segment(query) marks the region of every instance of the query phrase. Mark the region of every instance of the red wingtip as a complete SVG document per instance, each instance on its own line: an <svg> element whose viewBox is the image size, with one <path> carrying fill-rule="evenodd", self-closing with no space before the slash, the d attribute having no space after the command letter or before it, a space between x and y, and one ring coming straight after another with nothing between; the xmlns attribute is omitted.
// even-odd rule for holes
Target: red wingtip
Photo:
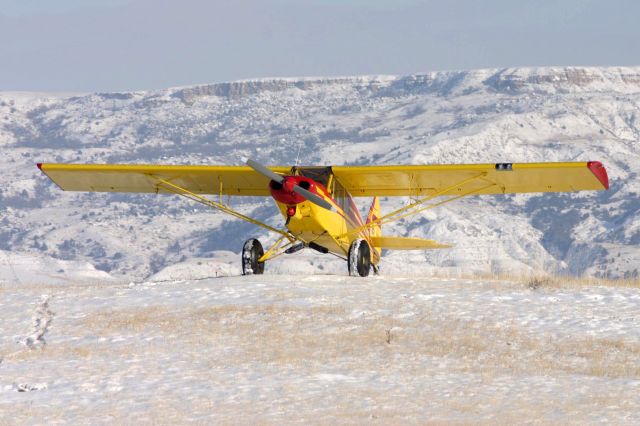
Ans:
<svg viewBox="0 0 640 426"><path fill-rule="evenodd" d="M600 182L601 182L605 189L609 189L609 182L607 172L605 168L600 161L592 161L587 163L587 166Z"/></svg>
<svg viewBox="0 0 640 426"><path fill-rule="evenodd" d="M42 170L42 163L37 163L37 165L38 169Z"/></svg>

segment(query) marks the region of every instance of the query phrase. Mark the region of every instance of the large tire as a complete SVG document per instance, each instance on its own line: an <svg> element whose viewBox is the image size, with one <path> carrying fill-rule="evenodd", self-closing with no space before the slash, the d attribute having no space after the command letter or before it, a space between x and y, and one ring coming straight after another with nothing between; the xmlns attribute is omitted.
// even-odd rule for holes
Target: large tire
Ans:
<svg viewBox="0 0 640 426"><path fill-rule="evenodd" d="M368 276L371 268L371 253L369 245L364 239L356 239L350 246L348 254L348 268L350 276L357 276L364 277Z"/></svg>
<svg viewBox="0 0 640 426"><path fill-rule="evenodd" d="M242 275L259 275L264 273L264 262L257 262L263 256L264 252L262 245L258 239L249 239L244 244L242 252Z"/></svg>

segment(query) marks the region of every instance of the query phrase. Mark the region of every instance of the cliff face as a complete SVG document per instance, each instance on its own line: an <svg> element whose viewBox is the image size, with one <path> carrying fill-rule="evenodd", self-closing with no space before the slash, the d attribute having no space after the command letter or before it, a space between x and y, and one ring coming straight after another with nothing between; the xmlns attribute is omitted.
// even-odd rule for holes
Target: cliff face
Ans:
<svg viewBox="0 0 640 426"><path fill-rule="evenodd" d="M266 92L280 92L291 89L297 89L305 91L311 90L316 88L339 85L350 85L361 89L375 90L391 77L384 78L353 77L346 78L290 79L272 79L243 81L194 86L177 90L171 95L190 104L200 97L214 96L238 100L237 99Z"/></svg>
<svg viewBox="0 0 640 426"><path fill-rule="evenodd" d="M190 104L200 97L216 96L226 98L237 99L266 92L280 92L296 88L303 91L338 85L349 85L363 92L376 93L381 89L388 89L382 94L406 95L420 93L448 93L464 91L483 90L512 93L541 92L610 91L629 93L638 92L640 85L640 69L627 67L605 68L564 67L560 68L517 68L446 72L436 72L399 77L385 76L330 78L276 79L253 80L194 86L175 90L172 95Z"/></svg>
<svg viewBox="0 0 640 426"><path fill-rule="evenodd" d="M636 174L640 166L640 68L527 68L424 73L407 76L380 76L257 80L204 85L147 92L89 94L70 97L17 93L0 93L0 145L2 149L0 187L0 250L71 260L84 260L115 276L142 277L188 258L214 256L220 250L238 251L244 239L261 231L173 198L139 195L62 193L35 170L35 162L154 162L178 164L239 164L248 157L270 164L400 164L601 160L608 168L612 186L608 192L471 198L427 212L413 220L392 225L385 233L428 237L455 244L453 250L387 254L384 265L389 273L404 271L408 261L416 271L458 274L546 270L563 273L616 276L636 276L640 258L640 188ZM269 199L234 200L232 204L277 226L282 223ZM403 200L383 200L383 209L399 205Z"/></svg>
<svg viewBox="0 0 640 426"><path fill-rule="evenodd" d="M498 72L484 82L489 86L497 90L516 91L566 92L597 91L610 91L626 93L636 93L640 84L640 74L637 68L542 68L533 70L523 69L507 69Z"/></svg>

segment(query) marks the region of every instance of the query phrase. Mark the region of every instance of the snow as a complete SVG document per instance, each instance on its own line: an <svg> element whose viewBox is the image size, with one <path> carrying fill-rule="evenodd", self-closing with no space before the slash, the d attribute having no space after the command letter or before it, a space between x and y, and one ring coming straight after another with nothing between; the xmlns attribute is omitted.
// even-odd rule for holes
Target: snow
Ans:
<svg viewBox="0 0 640 426"><path fill-rule="evenodd" d="M30 284L44 282L49 283L62 284L74 281L83 280L91 281L93 280L102 282L114 279L108 273L98 270L88 262L66 261L40 255L29 254L3 251L0 250L0 285L8 283Z"/></svg>
<svg viewBox="0 0 640 426"><path fill-rule="evenodd" d="M62 95L0 93L0 168L0 250L26 256L90 263L97 269L124 281L149 279L166 268L196 259L214 259L219 251L239 254L245 240L258 237L265 245L274 238L257 228L175 197L132 194L63 193L33 166L38 162L80 162L199 164L242 164L247 157L264 164L294 164L299 153L304 164L399 164L602 160L610 174L611 190L595 193L471 197L386 227L383 234L423 237L454 245L452 249L410 253L384 253L382 269L400 273L408 259L421 274L464 275L550 273L613 277L637 277L640 260L640 185L636 171L640 166L638 139L640 135L640 68L557 67L435 72L405 76L264 79L138 92ZM282 228L283 220L271 201L253 198L224 200L244 213ZM324 257L294 259L298 270L317 271ZM392 211L408 200L388 198L381 200L382 213ZM371 200L359 200L364 212Z"/></svg>
<svg viewBox="0 0 640 426"><path fill-rule="evenodd" d="M72 423L135 422L164 424L180 422L219 423L339 422L344 423L507 422L538 421L544 423L636 423L640 421L640 296L637 288L570 285L532 287L523 282L384 276L358 278L341 275L267 274L260 276L185 279L132 283L74 281L63 286L55 284L3 284L0 288L0 419L7 422Z"/></svg>
<svg viewBox="0 0 640 426"><path fill-rule="evenodd" d="M163 269L149 278L151 282L161 281L184 280L193 280L236 275L241 275L241 269L236 254L231 252L216 252L216 258L191 258L186 261L171 265Z"/></svg>
<svg viewBox="0 0 640 426"><path fill-rule="evenodd" d="M593 68L566 67L434 72L405 76L319 77L253 80L143 92L78 94L0 93L0 347L0 423L232 423L523 423L640 423L640 292L636 287L567 283L556 285L520 277L549 274L601 277L637 277L640 263L640 153L640 68ZM299 153L303 164L402 164L602 160L609 172L612 188L607 192L468 198L387 226L383 234L429 238L455 245L451 250L383 253L381 276L348 277L346 261L306 249L268 262L265 275L241 277L241 250L246 239L258 237L266 248L277 238L246 224L170 196L63 193L35 168L36 162L101 162L197 164L243 164L247 157L264 164L294 164ZM284 222L269 199L223 200L242 212L279 228ZM410 200L382 198L383 215ZM507 281L459 278L497 275L517 277ZM366 210L371 200L357 200Z"/></svg>

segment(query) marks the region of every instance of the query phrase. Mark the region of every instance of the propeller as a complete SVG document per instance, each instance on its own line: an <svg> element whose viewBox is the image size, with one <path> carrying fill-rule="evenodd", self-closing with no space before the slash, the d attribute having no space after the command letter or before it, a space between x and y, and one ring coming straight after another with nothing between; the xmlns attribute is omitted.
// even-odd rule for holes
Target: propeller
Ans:
<svg viewBox="0 0 640 426"><path fill-rule="evenodd" d="M278 174L277 174L261 164L254 161L248 158L246 164L257 172L261 174L278 183L282 184L284 181L284 177Z"/></svg>
<svg viewBox="0 0 640 426"><path fill-rule="evenodd" d="M305 189L298 185L293 185L292 190L311 202L330 211L332 210L332 205L320 196L312 192ZM280 184L285 183L285 177L272 171L263 165L248 158L246 164L257 172Z"/></svg>

